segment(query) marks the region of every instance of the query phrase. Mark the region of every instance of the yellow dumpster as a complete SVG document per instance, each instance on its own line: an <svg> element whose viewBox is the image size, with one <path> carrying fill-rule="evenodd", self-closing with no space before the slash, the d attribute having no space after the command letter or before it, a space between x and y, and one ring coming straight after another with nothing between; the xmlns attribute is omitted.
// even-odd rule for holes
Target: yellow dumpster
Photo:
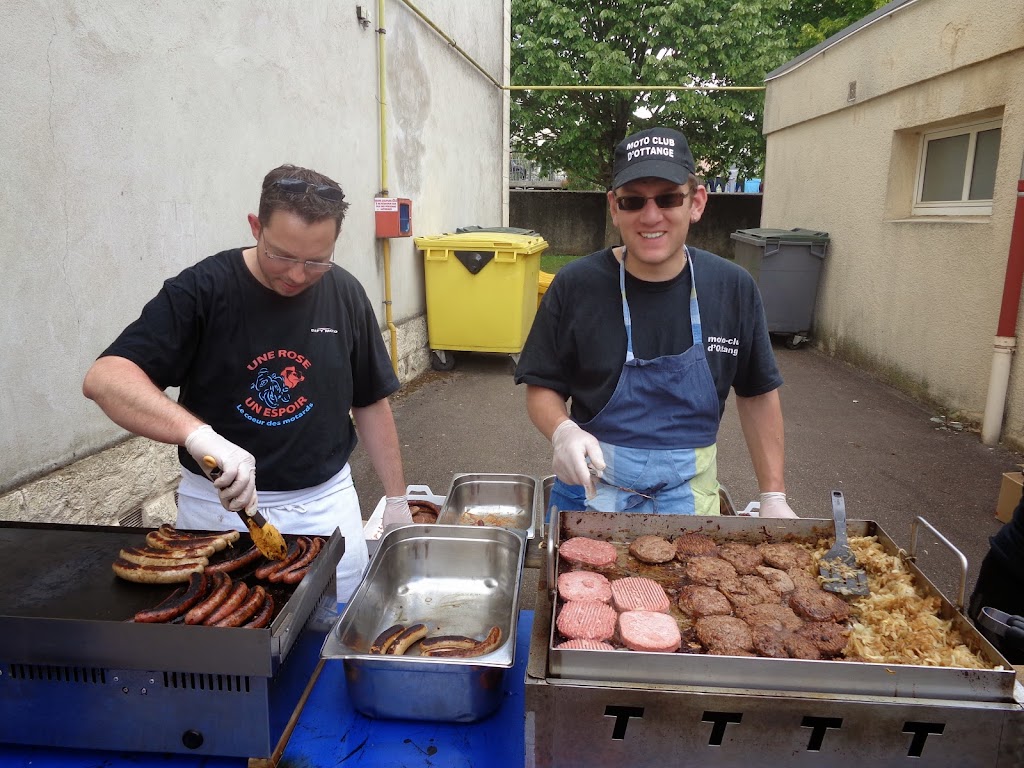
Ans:
<svg viewBox="0 0 1024 768"><path fill-rule="evenodd" d="M554 277L554 274L542 271L539 272L538 287L538 307Z"/></svg>
<svg viewBox="0 0 1024 768"><path fill-rule="evenodd" d="M423 252L428 334L432 367L436 370L449 370L454 367L453 351L508 353L517 361L536 314L540 255L549 245L541 236L479 230L460 233L415 237L415 245Z"/></svg>

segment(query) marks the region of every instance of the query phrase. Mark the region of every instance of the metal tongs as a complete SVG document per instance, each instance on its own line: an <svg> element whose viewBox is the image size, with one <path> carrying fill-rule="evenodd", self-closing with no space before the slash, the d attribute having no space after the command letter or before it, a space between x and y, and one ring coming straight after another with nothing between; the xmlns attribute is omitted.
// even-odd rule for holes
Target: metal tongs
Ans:
<svg viewBox="0 0 1024 768"><path fill-rule="evenodd" d="M839 491L832 491L832 507L835 532L835 544L822 558L819 564L819 574L822 580L822 589L844 596L867 596L869 592L866 573L859 565L849 546L847 535L847 528L844 495Z"/></svg>
<svg viewBox="0 0 1024 768"><path fill-rule="evenodd" d="M991 607L984 607L978 617L978 623L999 638L1001 642L1018 650L1024 650L1024 617L1017 615L1011 615Z"/></svg>

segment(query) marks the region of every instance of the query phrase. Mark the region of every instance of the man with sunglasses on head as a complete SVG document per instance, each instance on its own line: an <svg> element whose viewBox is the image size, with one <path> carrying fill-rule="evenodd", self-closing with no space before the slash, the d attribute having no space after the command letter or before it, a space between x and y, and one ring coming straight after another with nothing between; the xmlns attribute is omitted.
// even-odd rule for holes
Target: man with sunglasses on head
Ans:
<svg viewBox="0 0 1024 768"><path fill-rule="evenodd" d="M757 284L744 269L711 253L685 245L689 227L702 217L708 193L695 175L695 164L684 135L661 126L630 135L616 147L608 203L623 245L594 253L562 267L546 292L516 368L516 383L527 383L527 407L532 422L553 443L555 480L548 509L712 515L720 512L716 443L718 428L730 388L735 390L740 421L760 489L760 514L764 517L796 517L785 499L783 421L778 389L783 384L775 362Z"/></svg>
<svg viewBox="0 0 1024 768"><path fill-rule="evenodd" d="M371 303L359 282L332 259L348 204L338 183L314 171L286 164L269 172L263 182L258 213L247 216L255 246L227 250L206 258L172 278L90 368L82 389L114 422L132 433L179 446L178 528L193 530L244 529L237 510L252 510L258 484L258 509L283 533L328 536L338 527L345 541L345 552L337 570L339 600L346 601L359 583L368 561L359 505L348 462L359 435L387 494L384 525L411 523L399 445L388 396L399 388ZM222 472L214 482L207 479L202 463L208 455L215 459ZM179 387L177 403L163 393L167 387Z"/></svg>

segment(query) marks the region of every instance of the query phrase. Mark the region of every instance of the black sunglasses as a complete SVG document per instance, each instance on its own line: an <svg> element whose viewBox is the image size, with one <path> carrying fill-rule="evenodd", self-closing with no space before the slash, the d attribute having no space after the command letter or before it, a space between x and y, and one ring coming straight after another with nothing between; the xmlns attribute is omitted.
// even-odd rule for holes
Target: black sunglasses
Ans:
<svg viewBox="0 0 1024 768"><path fill-rule="evenodd" d="M274 181L270 184L289 194L300 195L311 193L322 199L334 202L344 202L344 193L340 188L327 185L319 185L293 178L285 178Z"/></svg>
<svg viewBox="0 0 1024 768"><path fill-rule="evenodd" d="M662 209L679 207L683 205L689 193L685 192L672 192L649 197L629 195L625 196L616 196L617 205L620 210L633 212L642 210L645 206L647 201L653 199L658 207Z"/></svg>

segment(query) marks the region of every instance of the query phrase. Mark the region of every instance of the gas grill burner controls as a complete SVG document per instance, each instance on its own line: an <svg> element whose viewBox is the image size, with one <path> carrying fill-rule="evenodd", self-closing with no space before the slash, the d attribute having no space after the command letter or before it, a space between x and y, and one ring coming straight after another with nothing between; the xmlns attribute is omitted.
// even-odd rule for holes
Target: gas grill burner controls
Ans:
<svg viewBox="0 0 1024 768"><path fill-rule="evenodd" d="M184 732L182 736L182 743L187 749L194 750L202 746L204 739L202 733L191 729Z"/></svg>

